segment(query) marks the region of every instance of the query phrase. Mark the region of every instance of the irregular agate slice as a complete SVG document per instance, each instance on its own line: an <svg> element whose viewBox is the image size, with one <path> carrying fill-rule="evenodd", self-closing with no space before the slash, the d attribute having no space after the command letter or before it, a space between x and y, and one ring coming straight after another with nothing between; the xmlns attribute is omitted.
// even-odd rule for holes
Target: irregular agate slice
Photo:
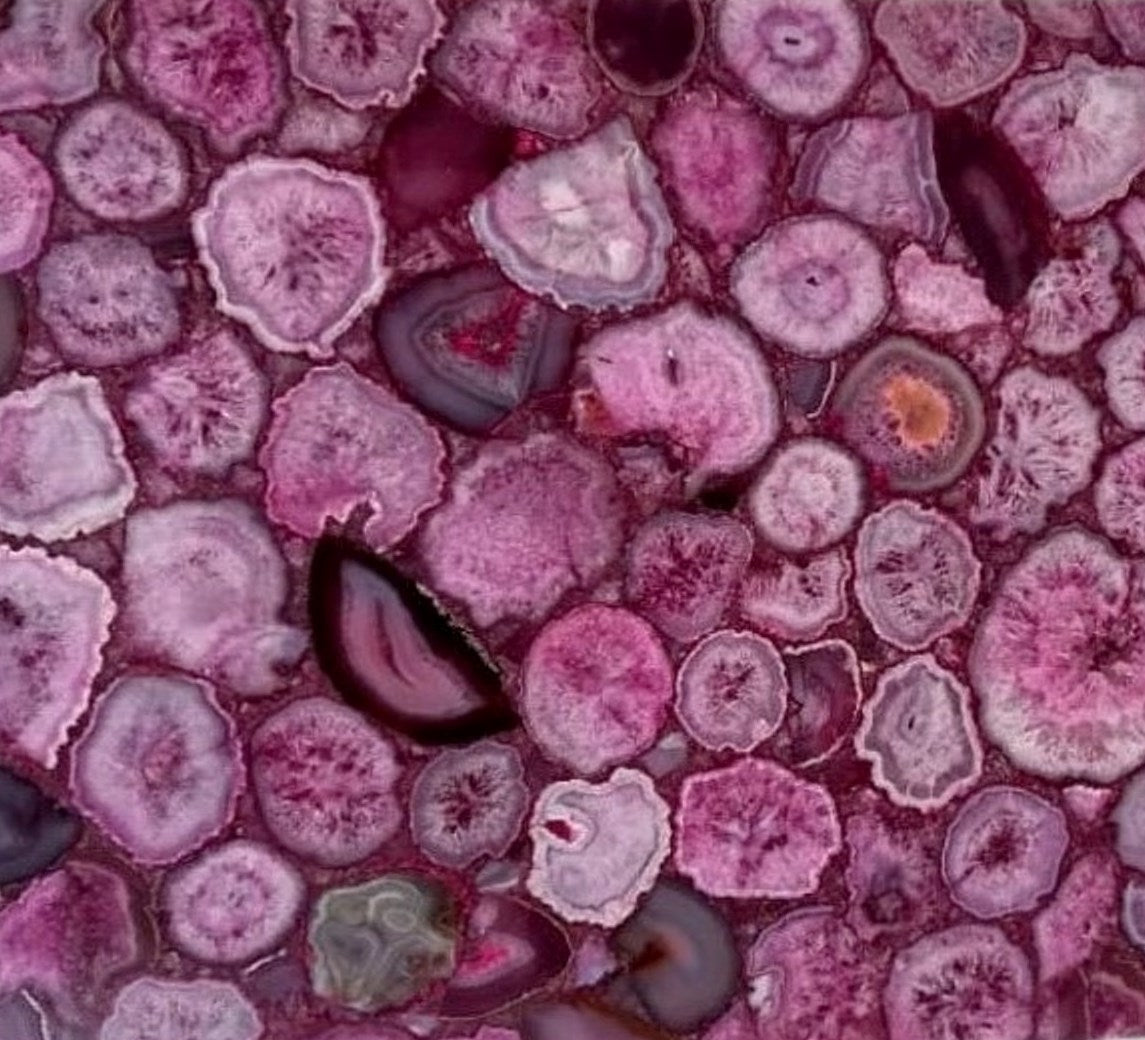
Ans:
<svg viewBox="0 0 1145 1040"><path fill-rule="evenodd" d="M676 880L660 880L650 892L635 914L613 933L610 943L621 958L625 969L613 989L622 993L630 991L657 1024L676 1033L690 1032L717 1017L732 1002L742 965L730 924L714 904L688 886Z"/></svg>
<svg viewBox="0 0 1145 1040"><path fill-rule="evenodd" d="M842 848L842 834L833 799L825 787L803 780L773 762L751 757L742 757L732 765L690 775L684 781L674 821L675 839L674 863L679 871L691 879L699 890L715 897L790 899L815 892L829 860Z"/></svg>
<svg viewBox="0 0 1145 1040"><path fill-rule="evenodd" d="M33 546L15 550L0 544L0 736L33 761L49 769L54 768L69 731L87 709L93 683L103 663L102 655L116 611L110 590L95 573L63 556L52 556Z"/></svg>
<svg viewBox="0 0 1145 1040"><path fill-rule="evenodd" d="M390 275L384 261L386 230L377 198L367 181L356 175L330 169L310 160L253 157L229 166L210 188L206 204L194 213L191 228L220 311L246 324L258 340L271 350L330 358L333 343L370 306L378 301Z"/></svg>
<svg viewBox="0 0 1145 1040"><path fill-rule="evenodd" d="M1027 35L1024 20L997 0L975 0L971 3L954 0L882 0L873 21L873 32L886 49L905 83L935 106L956 106L994 90L1009 79L1019 67L1025 54Z"/></svg>
<svg viewBox="0 0 1145 1040"><path fill-rule="evenodd" d="M178 352L163 356L141 367L125 397L123 409L159 465L179 473L203 474L222 479L234 465L251 457L269 411L267 379L236 330L226 326L193 335Z"/></svg>
<svg viewBox="0 0 1145 1040"><path fill-rule="evenodd" d="M313 991L333 1003L361 1012L373 1012L402 1005L435 981L448 978L454 971L457 939L454 908L448 889L430 877L405 872L381 875L356 886L326 889L315 905L307 936L313 957L311 971Z"/></svg>
<svg viewBox="0 0 1145 1040"><path fill-rule="evenodd" d="M888 1023L890 1040L969 1036L988 1037L992 1040L1026 1040L1033 1028L1034 990L1032 974L1026 955L996 926L965 924L928 934L896 955L883 996L883 1004Z"/></svg>
<svg viewBox="0 0 1145 1040"><path fill-rule="evenodd" d="M1048 259L1049 210L1041 190L1025 163L1005 137L989 126L982 126L960 111L943 114L937 121L934 134L934 152L939 183L955 224L981 269L990 301L1008 309L1018 304Z"/></svg>
<svg viewBox="0 0 1145 1040"><path fill-rule="evenodd" d="M18 537L33 536L46 541L64 540L100 529L122 518L136 493L136 478L126 458L122 436L96 379L69 372L49 377L23 390L11 392L0 401L0 468L7 476L0 488L0 531Z"/></svg>
<svg viewBox="0 0 1145 1040"><path fill-rule="evenodd" d="M462 602L478 625L490 625L508 618L537 620L554 607L565 591L597 581L621 548L623 507L614 473L606 461L563 434L537 433L522 442L489 440L469 465L455 475L450 500L429 518L419 543L433 588Z"/></svg>
<svg viewBox="0 0 1145 1040"><path fill-rule="evenodd" d="M707 86L674 99L651 132L651 143L654 154L683 222L717 243L738 244L752 236L776 208L777 167L781 149L780 133L776 124L757 113L751 107Z"/></svg>
<svg viewBox="0 0 1145 1040"><path fill-rule="evenodd" d="M1145 168L1145 141L1141 132L1145 122L1145 69L1135 66L1106 66L1081 53L1071 54L1061 68L1022 77L1014 82L999 103L993 121L1031 170L1055 211L1068 221L1091 216L1108 203L1125 196L1133 178Z"/></svg>
<svg viewBox="0 0 1145 1040"><path fill-rule="evenodd" d="M599 785L580 780L561 780L547 787L537 798L530 826L533 849L532 868L526 883L529 891L567 921L614 927L633 913L640 897L651 888L670 850L671 836L668 804L657 794L649 777L637 770L620 768Z"/></svg>
<svg viewBox="0 0 1145 1040"><path fill-rule="evenodd" d="M117 995L111 1013L101 1028L98 1040L183 1040L190 1037L200 1040L257 1040L264 1035L264 1026L257 1010L235 984L204 978L179 981L144 975L128 983Z"/></svg>
<svg viewBox="0 0 1145 1040"><path fill-rule="evenodd" d="M571 956L569 940L561 926L551 917L532 903L511 896L483 894L469 914L467 934L459 949L456 970L447 983L440 1007L441 1014L448 1018L484 1018L520 1001L543 987L564 970ZM474 1040L519 1040L516 1034L509 1030L503 1038L493 1027L481 1026Z"/></svg>
<svg viewBox="0 0 1145 1040"><path fill-rule="evenodd" d="M309 611L315 652L321 666L347 700L384 724L427 744L468 741L515 725L516 717L503 693L501 678L494 666L427 594L389 562L342 540L326 537L315 548L310 570Z"/></svg>
<svg viewBox="0 0 1145 1040"><path fill-rule="evenodd" d="M1021 788L998 785L981 788L964 803L948 828L942 856L943 875L954 902L981 920L990 920L1015 913L1033 910L1041 899L1057 887L1059 871L1069 840L1065 814L1052 803Z"/></svg>
<svg viewBox="0 0 1145 1040"><path fill-rule="evenodd" d="M141 911L122 876L105 866L75 858L61 868L31 882L0 910L0 993L34 992L41 1012L46 1004L56 1018L80 1028L79 1036L106 1002L108 984L121 972L135 965L143 953L144 938L138 923Z"/></svg>
<svg viewBox="0 0 1145 1040"><path fill-rule="evenodd" d="M933 147L934 121L929 112L912 112L889 117L861 116L829 123L808 138L794 173L790 192L798 199L810 199L825 207L836 209L873 228L904 233L924 241L941 241L951 216L938 184Z"/></svg>
<svg viewBox="0 0 1145 1040"><path fill-rule="evenodd" d="M103 829L138 862L149 865L172 863L198 848L230 822L245 781L234 721L221 710L212 686L173 675L131 675L115 682L100 698L72 755L71 785L77 806Z"/></svg>
<svg viewBox="0 0 1145 1040"><path fill-rule="evenodd" d="M44 165L16 134L0 134L0 196L6 200L4 216L0 222L0 273L19 269L34 259L40 252L47 229L55 192L51 177Z"/></svg>
<svg viewBox="0 0 1145 1040"><path fill-rule="evenodd" d="M548 296L563 306L579 305L598 312L612 307L628 309L656 298L667 275L667 249L676 234L650 162L639 146L629 121L621 116L569 148L555 150L508 169L470 208L470 221L477 238L510 279L529 291Z"/></svg>
<svg viewBox="0 0 1145 1040"><path fill-rule="evenodd" d="M436 77L470 106L484 112L498 121L534 131L559 140L580 137L589 127L592 113L602 94L602 82L583 35L574 21L575 5L561 0L475 0L462 8L432 62Z"/></svg>
<svg viewBox="0 0 1145 1040"><path fill-rule="evenodd" d="M874 1037L883 1035L876 1005L881 958L862 944L847 923L829 908L814 906L790 912L762 931L750 947L745 958L749 1005L756 1012L757 1036L792 1040L796 1037L823 1040L846 1037Z"/></svg>
<svg viewBox="0 0 1145 1040"><path fill-rule="evenodd" d="M440 435L419 412L382 385L364 377L347 364L311 368L301 381L273 402L271 423L257 460L268 477L264 500L268 517L296 533L312 539L320 534L328 518L345 523L355 508L366 506L370 509L363 528L364 537L375 549L386 550L410 533L420 515L439 502L444 486L445 449Z"/></svg>
<svg viewBox="0 0 1145 1040"><path fill-rule="evenodd" d="M1051 779L1067 777L1109 784L1145 762L1145 727L1138 710L1138 690L1145 672L1145 648L1136 634L1145 621L1141 563L1122 558L1103 539L1080 527L1058 529L1036 544L1000 579L984 620L979 624L969 658L969 675L978 698L984 732L1019 768Z"/></svg>
<svg viewBox="0 0 1145 1040"><path fill-rule="evenodd" d="M132 31L124 54L125 63L147 93L172 114L203 127L216 147L231 154L252 137L271 128L283 102L282 66L261 5L252 0L211 0L191 6L180 0L131 0L125 12Z"/></svg>
<svg viewBox="0 0 1145 1040"><path fill-rule="evenodd" d="M183 499L158 508L137 510L127 522L123 563L123 616L137 648L182 668L224 681L233 691L250 696L271 693L287 683L286 671L298 660L306 646L301 630L280 622L278 615L288 595L286 565L264 524L246 503L236 499L197 500Z"/></svg>
<svg viewBox="0 0 1145 1040"><path fill-rule="evenodd" d="M427 277L387 301L379 310L374 332L383 359L405 393L431 415L465 432L486 432L532 394L557 388L570 363L576 322L572 317L516 288L490 266L480 265Z"/></svg>
<svg viewBox="0 0 1145 1040"><path fill-rule="evenodd" d="M425 55L440 34L444 20L434 0L290 0L286 5L290 26L286 41L295 75L310 86L329 95L349 109L361 109L376 105L400 106L408 100L424 69Z"/></svg>
<svg viewBox="0 0 1145 1040"><path fill-rule="evenodd" d="M63 358L73 365L98 368L129 364L160 353L176 339L180 325L178 302L171 280L159 266L152 252L136 238L115 234L90 234L53 245L39 264L36 277L39 294L37 312L48 327Z"/></svg>
<svg viewBox="0 0 1145 1040"><path fill-rule="evenodd" d="M71 0L65 3L50 3L16 0L5 4L0 16L0 113L49 105L68 105L95 93L99 86L100 66L107 45L92 23L103 0Z"/></svg>
<svg viewBox="0 0 1145 1040"><path fill-rule="evenodd" d="M652 315L609 325L581 347L580 362L591 384L573 400L578 426L590 433L620 440L663 437L689 473L689 490L696 490L719 476L739 473L757 462L778 437L781 419L778 395L771 367L753 338L727 317L707 314L692 303L679 303Z"/></svg>
<svg viewBox="0 0 1145 1040"><path fill-rule="evenodd" d="M885 792L894 803L925 811L942 807L972 787L982 774L983 753L972 715L968 689L929 655L920 655L908 658L880 675L874 696L864 705L862 722L854 740L857 754L873 764L873 783Z"/></svg>

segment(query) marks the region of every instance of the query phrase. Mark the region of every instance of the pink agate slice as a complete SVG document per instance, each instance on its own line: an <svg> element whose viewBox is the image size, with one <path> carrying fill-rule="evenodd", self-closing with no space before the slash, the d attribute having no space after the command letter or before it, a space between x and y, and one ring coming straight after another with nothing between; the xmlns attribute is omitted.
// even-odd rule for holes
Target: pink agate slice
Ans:
<svg viewBox="0 0 1145 1040"><path fill-rule="evenodd" d="M558 781L541 792L535 804L529 830L533 845L533 864L526 883L530 892L567 921L615 927L633 913L641 896L651 889L669 852L671 837L668 805L656 792L649 777L637 770L620 768L602 783L594 784L581 780Z"/></svg>
<svg viewBox="0 0 1145 1040"><path fill-rule="evenodd" d="M720 6L714 30L719 54L762 105L785 119L817 122L843 105L857 87L868 63L868 45L862 18L848 0L800 0L799 4L784 0L726 0Z"/></svg>
<svg viewBox="0 0 1145 1040"><path fill-rule="evenodd" d="M1087 853L1076 860L1059 887L1053 900L1033 918L1033 938L1038 957L1039 977L1042 982L1063 978L1083 965L1103 946L1112 940L1116 932L1119 887L1115 861L1107 851Z"/></svg>
<svg viewBox="0 0 1145 1040"><path fill-rule="evenodd" d="M510 279L528 291L551 297L561 306L578 305L597 311L614 307L626 310L657 297L667 275L667 251L676 234L651 164L643 152L626 117L618 117L576 144L513 166L471 205L470 222L479 242Z"/></svg>
<svg viewBox="0 0 1145 1040"><path fill-rule="evenodd" d="M814 893L830 858L842 848L842 833L833 800L825 787L805 781L775 763L745 756L732 765L690 775L684 781L675 818L675 866L702 891L718 897L789 899Z"/></svg>
<svg viewBox="0 0 1145 1040"><path fill-rule="evenodd" d="M99 88L100 64L107 46L92 23L104 0L71 0L61 3L28 2L7 5L4 15L12 20L0 37L0 112L38 108L45 105L68 105L92 94Z"/></svg>
<svg viewBox="0 0 1145 1040"><path fill-rule="evenodd" d="M64 1021L81 1027L102 1009L109 980L136 962L142 953L143 937L135 920L139 912L122 877L103 866L74 859L63 868L30 882L24 890L0 912L0 992L30 990Z"/></svg>
<svg viewBox="0 0 1145 1040"><path fill-rule="evenodd" d="M764 540L781 552L798 554L825 549L848 535L862 515L866 502L866 483L862 466L855 456L833 442L818 438L807 437L790 440L770 456L748 493L747 506L756 529Z"/></svg>
<svg viewBox="0 0 1145 1040"><path fill-rule="evenodd" d="M748 106L708 87L685 95L671 105L653 129L651 139L653 151L685 222L717 243L737 244L752 236L775 208L776 167L780 154L780 135L772 123L762 118Z"/></svg>
<svg viewBox="0 0 1145 1040"><path fill-rule="evenodd" d="M1026 345L1039 355L1054 357L1075 353L1098 334L1109 331L1120 317L1122 306L1118 287L1114 282L1114 272L1123 256L1120 240L1109 221L1098 220L1063 234L1058 256L1053 257L1031 282L1024 298L1028 311L1023 338Z"/></svg>
<svg viewBox="0 0 1145 1040"><path fill-rule="evenodd" d="M681 662L676 677L675 712L690 737L703 747L712 750L732 749L741 752L751 751L779 728L787 706L788 684L782 658L771 641L751 632L721 629L700 640Z"/></svg>
<svg viewBox="0 0 1145 1040"><path fill-rule="evenodd" d="M770 741L768 753L785 764L803 767L822 761L835 753L852 730L863 694L858 656L851 644L839 639L827 640L787 649L783 655L788 685L787 709L781 725Z"/></svg>
<svg viewBox="0 0 1145 1040"><path fill-rule="evenodd" d="M890 1040L937 1040L950 1037L973 1037L985 1040L1027 1040L1033 1034L1034 982L1026 955L996 926L964 924L927 935L897 953L882 997Z"/></svg>
<svg viewBox="0 0 1145 1040"><path fill-rule="evenodd" d="M522 670L521 707L531 736L546 756L583 775L591 775L632 758L651 747L666 718L672 695L672 666L655 631L643 618L626 610L601 604L584 604L548 622L531 645Z"/></svg>
<svg viewBox="0 0 1145 1040"><path fill-rule="evenodd" d="M45 166L17 135L0 133L0 196L5 202L0 218L0 274L22 268L39 254L46 234L55 193L53 181Z"/></svg>
<svg viewBox="0 0 1145 1040"><path fill-rule="evenodd" d="M965 627L978 598L982 567L963 528L943 513L922 507L909 500L898 499L869 515L860 528L855 543L855 590L859 605L880 638L905 651L923 650L939 638Z"/></svg>
<svg viewBox="0 0 1145 1040"><path fill-rule="evenodd" d="M1039 776L1111 783L1145 762L1145 723L1140 714L1139 690L1145 679L1145 647L1137 634L1145 623L1142 564L1121 557L1103 539L1080 527L1059 529L1034 545L998 582L987 614L977 629L968 662L971 681L978 697L984 731L1017 767Z"/></svg>
<svg viewBox="0 0 1145 1040"><path fill-rule="evenodd" d="M473 0L456 15L452 28L432 59L436 77L472 107L487 112L496 121L531 130L559 140L579 137L589 129L592 114L604 92L600 74L575 19L575 5L563 0Z"/></svg>
<svg viewBox="0 0 1145 1040"><path fill-rule="evenodd" d="M41 766L54 768L69 730L87 709L94 680L103 663L102 650L108 640L116 606L109 589L95 573L62 556L50 556L39 548L13 549L0 544L0 735Z"/></svg>
<svg viewBox="0 0 1145 1040"><path fill-rule="evenodd" d="M374 549L386 550L407 535L422 514L439 502L444 486L445 449L441 437L421 413L343 362L330 367L312 368L300 382L272 403L273 418L258 460L268 478L265 500L268 517L298 534L312 538L319 535L328 519L346 522L356 507L367 505L371 511L363 532Z"/></svg>
<svg viewBox="0 0 1145 1040"><path fill-rule="evenodd" d="M1094 464L1101 448L1100 413L1073 379L1045 374L1029 364L1008 370L996 387L997 413L994 436L985 449L969 514L971 522L986 528L1000 542L1018 533L1035 534L1046 525L1050 508L1065 502L1090 484Z"/></svg>
<svg viewBox="0 0 1145 1040"><path fill-rule="evenodd" d="M198 848L231 822L239 795L245 785L242 758L233 721L220 707L212 686L173 675L134 675L118 680L101 697L73 751L70 784L76 806L101 827L139 863L150 865L172 863Z"/></svg>
<svg viewBox="0 0 1145 1040"><path fill-rule="evenodd" d="M123 563L123 618L137 651L152 655L184 669L212 676L243 695L268 694L286 683L286 672L304 652L306 641L301 631L278 621L287 595L286 565L261 520L246 503L231 498L212 501L181 500L162 507L137 510L127 521Z"/></svg>
<svg viewBox="0 0 1145 1040"><path fill-rule="evenodd" d="M792 195L842 212L873 228L904 233L924 241L940 241L949 223L949 212L938 185L933 148L933 120L929 112L913 112L884 118L865 116L835 121L809 136L797 165L791 187Z"/></svg>
<svg viewBox="0 0 1145 1040"><path fill-rule="evenodd" d="M184 206L189 191L191 175L185 147L165 124L134 104L114 97L103 97L71 114L56 137L53 149L57 173L66 192L83 209L105 221L143 223L165 217Z"/></svg>
<svg viewBox="0 0 1145 1040"><path fill-rule="evenodd" d="M848 556L840 547L798 561L777 554L762 556L749 570L740 589L739 609L742 617L762 633L784 640L803 642L819 638L830 626L846 617L848 607L847 588L851 581L852 569Z"/></svg>
<svg viewBox="0 0 1145 1040"><path fill-rule="evenodd" d="M942 854L943 876L954 902L978 919L989 920L1034 909L1040 900L1057 887L1059 871L1069 840L1065 814L1056 805L1022 788L1000 785L983 786L964 802L948 828Z"/></svg>
<svg viewBox="0 0 1145 1040"><path fill-rule="evenodd" d="M1145 168L1145 67L1102 65L1086 54L1072 53L1061 68L1016 79L997 106L993 120L1035 176L1050 204L1068 221L1091 216L1108 203L1125 196L1134 177Z"/></svg>
<svg viewBox="0 0 1145 1040"><path fill-rule="evenodd" d="M124 54L125 63L147 93L172 114L204 128L215 146L226 153L234 152L252 137L270 130L283 104L282 67L261 5L253 0L205 0L190 6L182 0L131 0L126 9L132 32Z"/></svg>
<svg viewBox="0 0 1145 1040"><path fill-rule="evenodd" d="M664 511L649 520L631 536L626 564L624 598L669 638L682 643L692 642L715 628L722 620L746 571L752 553L752 538L747 526L728 516Z"/></svg>
<svg viewBox="0 0 1145 1040"><path fill-rule="evenodd" d="M254 732L249 743L251 778L265 824L280 845L294 854L325 867L342 867L359 862L376 852L397 833L403 813L395 793L401 770L390 741L352 710L326 697L308 696L293 701L270 715Z"/></svg>
<svg viewBox="0 0 1145 1040"><path fill-rule="evenodd" d="M1139 439L1131 442L1108 458L1104 467L1093 487L1094 504L1101 529L1110 537L1124 543L1137 555L1145 551L1145 439Z"/></svg>
<svg viewBox="0 0 1145 1040"><path fill-rule="evenodd" d="M223 478L234 465L251 457L268 412L267 378L236 331L228 326L193 335L179 351L143 365L125 398L123 410L160 466L180 473L202 474Z"/></svg>
<svg viewBox="0 0 1145 1040"><path fill-rule="evenodd" d="M574 405L579 426L587 432L618 439L662 433L690 473L690 482L695 489L714 476L738 473L758 461L778 436L781 416L779 398L771 368L755 341L729 318L704 314L694 303L678 303L654 315L608 326L582 346L581 363L591 387L580 393Z"/></svg>
<svg viewBox="0 0 1145 1040"><path fill-rule="evenodd" d="M249 840L241 839L215 845L167 876L162 893L162 905L172 943L188 956L210 963L243 964L271 951L288 937L302 911L307 890L302 876L289 860L269 847Z"/></svg>
<svg viewBox="0 0 1145 1040"><path fill-rule="evenodd" d="M961 105L998 87L1012 76L1023 60L1028 35L1023 19L997 0L881 0L872 23L874 34L888 51L894 65L907 85L934 106L949 107Z"/></svg>
<svg viewBox="0 0 1145 1040"><path fill-rule="evenodd" d="M211 185L206 204L192 215L193 235L221 312L246 324L266 348L285 353L303 353L314 358L332 357L333 344L367 308L378 301L390 276L384 262L386 228L374 190L364 178L303 159L285 159L255 156L232 165Z"/></svg>
<svg viewBox="0 0 1145 1040"><path fill-rule="evenodd" d="M49 377L0 399L0 472L6 476L0 484L0 531L16 537L32 536L47 541L63 540L101 529L123 517L136 492L136 479L125 457L123 439L98 381L92 377L69 373Z"/></svg>
<svg viewBox="0 0 1145 1040"><path fill-rule="evenodd" d="M899 252L894 261L891 274L898 317L905 329L929 335L949 335L981 325L993 325L1002 321L1003 313L988 300L982 278L971 275L961 264L944 262L932 259L921 245L911 242Z"/></svg>
<svg viewBox="0 0 1145 1040"><path fill-rule="evenodd" d="M1132 317L1121 330L1103 341L1095 356L1104 373L1104 388L1110 411L1120 424L1129 430L1140 431L1145 430L1145 316ZM1145 210L1145 199L1141 205Z"/></svg>
<svg viewBox="0 0 1145 1040"><path fill-rule="evenodd" d="M891 296L880 247L864 230L842 216L817 214L793 217L770 226L759 239L740 253L731 274L731 289L742 314L759 334L795 354L816 359L836 356L871 333L884 316Z"/></svg>
<svg viewBox="0 0 1145 1040"><path fill-rule="evenodd" d="M755 1012L756 1037L778 1040L864 1040L883 1036L878 1007L878 994L883 958L865 946L848 925L831 908L814 906L790 912L761 932L747 952L744 966L749 992L748 1003Z"/></svg>
<svg viewBox="0 0 1145 1040"><path fill-rule="evenodd" d="M605 460L562 434L538 433L522 442L487 441L472 462L455 476L449 500L427 520L419 551L428 569L433 587L465 604L476 624L486 626L510 618L539 620L570 589L595 583L622 548L624 508L612 469Z"/></svg>
<svg viewBox="0 0 1145 1040"><path fill-rule="evenodd" d="M98 1040L258 1040L265 1035L262 1021L257 1010L236 986L231 983L202 978L180 981L141 975L126 985L117 996L111 1013L100 1029Z"/></svg>
<svg viewBox="0 0 1145 1040"><path fill-rule="evenodd" d="M294 74L307 85L327 94L346 107L356 111L375 105L399 106L407 102L424 70L424 57L443 29L444 19L434 0L288 0L286 6L291 25L285 38Z"/></svg>
<svg viewBox="0 0 1145 1040"><path fill-rule="evenodd" d="M875 693L863 706L862 721L854 740L857 755L872 763L872 781L898 805L921 810L936 810L967 791L981 778L983 754L971 711L968 689L929 654L908 658L880 675Z"/></svg>

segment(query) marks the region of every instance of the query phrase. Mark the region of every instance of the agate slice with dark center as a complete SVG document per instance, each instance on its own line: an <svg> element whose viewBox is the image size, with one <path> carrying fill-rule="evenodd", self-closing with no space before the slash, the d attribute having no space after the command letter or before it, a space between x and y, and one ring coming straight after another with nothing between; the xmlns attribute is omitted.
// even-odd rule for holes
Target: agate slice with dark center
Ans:
<svg viewBox="0 0 1145 1040"><path fill-rule="evenodd" d="M466 743L515 726L517 720L503 692L500 676L477 647L416 583L402 574L392 563L342 539L326 535L317 543L310 568L309 613L317 662L346 701L381 723L425 744Z"/></svg>
<svg viewBox="0 0 1145 1040"><path fill-rule="evenodd" d="M486 432L535 392L554 389L562 380L570 363L576 322L574 318L513 286L490 265L478 265L419 280L383 305L377 316L376 338L382 357L401 389L430 415L464 432Z"/></svg>
<svg viewBox="0 0 1145 1040"><path fill-rule="evenodd" d="M4 768L0 768L0 885L22 881L41 873L62 856L79 838L82 827L74 814L56 804L35 785Z"/></svg>
<svg viewBox="0 0 1145 1040"><path fill-rule="evenodd" d="M684 80L694 66L702 42L704 26L702 15L695 0L595 0L590 9L589 38L597 60L606 74L623 89L638 93L656 95L667 93Z"/></svg>

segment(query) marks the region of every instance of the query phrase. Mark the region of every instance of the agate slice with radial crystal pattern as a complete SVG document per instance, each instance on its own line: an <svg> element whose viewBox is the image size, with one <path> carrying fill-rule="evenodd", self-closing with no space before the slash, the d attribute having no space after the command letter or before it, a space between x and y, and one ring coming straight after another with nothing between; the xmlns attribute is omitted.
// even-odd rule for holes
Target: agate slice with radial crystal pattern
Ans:
<svg viewBox="0 0 1145 1040"><path fill-rule="evenodd" d="M1145 0L0 0L0 1040L1125 1040L1145 1036Z"/></svg>

